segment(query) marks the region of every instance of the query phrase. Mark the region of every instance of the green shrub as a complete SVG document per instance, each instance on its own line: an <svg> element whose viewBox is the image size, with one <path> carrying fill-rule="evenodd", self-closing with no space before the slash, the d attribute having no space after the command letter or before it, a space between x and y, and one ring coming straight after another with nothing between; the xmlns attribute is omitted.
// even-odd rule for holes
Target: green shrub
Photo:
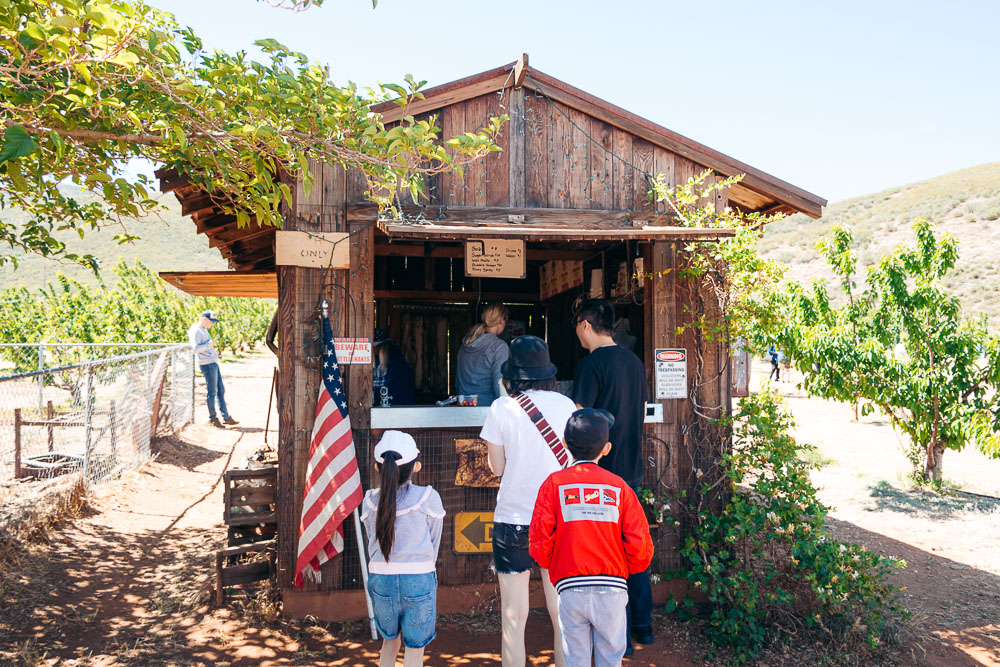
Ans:
<svg viewBox="0 0 1000 667"><path fill-rule="evenodd" d="M720 463L723 483L731 485L721 513L689 510L693 503L674 498L681 514L674 517L678 526L684 518L692 527L681 549L682 567L678 573L707 598L699 610L689 597L682 606L668 605L687 619L702 618L710 640L733 651L736 663L750 662L769 641L793 635L810 634L869 652L877 651L892 638L899 619L906 615L887 579L892 569L906 566L901 560L880 556L861 546L833 541L825 524L828 509L818 500L808 472L813 467L801 453L813 448L798 444L790 434L793 421L776 396L763 392L742 400L740 410L730 421L734 431L732 451ZM696 495L707 498L713 492L707 481ZM701 479L710 480L717 476L704 473Z"/></svg>

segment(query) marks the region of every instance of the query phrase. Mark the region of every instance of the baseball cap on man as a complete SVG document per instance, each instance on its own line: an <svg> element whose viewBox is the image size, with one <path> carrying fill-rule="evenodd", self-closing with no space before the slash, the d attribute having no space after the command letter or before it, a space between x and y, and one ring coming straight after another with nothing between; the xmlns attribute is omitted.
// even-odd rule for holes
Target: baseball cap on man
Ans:
<svg viewBox="0 0 1000 667"><path fill-rule="evenodd" d="M605 444L609 439L609 431L615 420L613 416L605 410L589 408L585 408L573 412L567 422L564 435L567 443L585 448Z"/></svg>
<svg viewBox="0 0 1000 667"><path fill-rule="evenodd" d="M213 310L207 310L202 313L201 317L208 319L214 323L219 321L215 314Z"/></svg>

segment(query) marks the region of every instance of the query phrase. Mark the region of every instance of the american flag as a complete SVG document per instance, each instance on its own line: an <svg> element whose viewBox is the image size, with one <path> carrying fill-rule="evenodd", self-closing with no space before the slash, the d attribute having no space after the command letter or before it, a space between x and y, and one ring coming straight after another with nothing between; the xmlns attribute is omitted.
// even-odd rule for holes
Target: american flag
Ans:
<svg viewBox="0 0 1000 667"><path fill-rule="evenodd" d="M342 524L346 517L360 505L363 495L350 422L347 403L328 316L322 316L324 344L322 386L319 392L309 454L299 536L295 586L302 587L307 570L318 583L321 565L344 549Z"/></svg>

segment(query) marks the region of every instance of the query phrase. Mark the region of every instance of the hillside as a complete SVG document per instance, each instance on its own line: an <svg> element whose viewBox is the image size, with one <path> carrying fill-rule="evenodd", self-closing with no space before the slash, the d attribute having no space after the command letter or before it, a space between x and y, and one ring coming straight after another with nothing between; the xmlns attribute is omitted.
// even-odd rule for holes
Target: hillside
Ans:
<svg viewBox="0 0 1000 667"><path fill-rule="evenodd" d="M182 217L179 204L174 196L169 194L161 197L167 208L158 217L152 216L143 220L129 220L125 222L130 232L142 238L131 244L118 245L113 237L122 230L113 226L94 232L88 232L82 240L74 233L56 233L57 237L79 254L92 253L101 260L101 277L110 285L117 279L111 270L120 257L131 263L138 258L154 271L202 270L226 270L227 263L214 248L209 248L206 238L198 235L192 222ZM10 265L0 266L0 286L22 285L34 289L53 279L60 270L70 277L90 285L96 285L98 280L92 272L81 267L22 253L16 270ZM0 211L6 219L16 220L24 214L17 210ZM93 196L77 194L77 199L87 202Z"/></svg>
<svg viewBox="0 0 1000 667"><path fill-rule="evenodd" d="M832 276L815 247L818 240L828 233L834 223L846 224L854 230L860 270L876 262L900 242L912 243L912 222L920 216L935 223L938 230L950 232L959 240L960 261L949 275L946 285L960 300L969 315L987 314L992 331L1000 328L1000 184L1000 163L992 163L948 174L932 179L828 205L823 218L813 220L803 215L795 215L769 226L760 246L765 255L790 265L789 277L806 282L816 277L828 278Z"/></svg>

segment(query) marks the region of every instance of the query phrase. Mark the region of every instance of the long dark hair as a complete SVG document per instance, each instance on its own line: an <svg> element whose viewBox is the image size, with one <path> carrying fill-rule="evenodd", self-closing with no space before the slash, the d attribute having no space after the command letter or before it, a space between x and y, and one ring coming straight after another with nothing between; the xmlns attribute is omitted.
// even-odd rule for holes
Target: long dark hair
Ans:
<svg viewBox="0 0 1000 667"><path fill-rule="evenodd" d="M383 558L388 562L395 536L396 498L399 487L410 479L415 464L415 460L402 465L396 465L400 455L396 452L390 450L383 453L383 462L375 465L381 474L381 481L376 519L376 536Z"/></svg>
<svg viewBox="0 0 1000 667"><path fill-rule="evenodd" d="M513 396L517 394L532 390L541 391L555 391L557 385L555 377L536 380L517 380L506 378L503 379L509 395Z"/></svg>

